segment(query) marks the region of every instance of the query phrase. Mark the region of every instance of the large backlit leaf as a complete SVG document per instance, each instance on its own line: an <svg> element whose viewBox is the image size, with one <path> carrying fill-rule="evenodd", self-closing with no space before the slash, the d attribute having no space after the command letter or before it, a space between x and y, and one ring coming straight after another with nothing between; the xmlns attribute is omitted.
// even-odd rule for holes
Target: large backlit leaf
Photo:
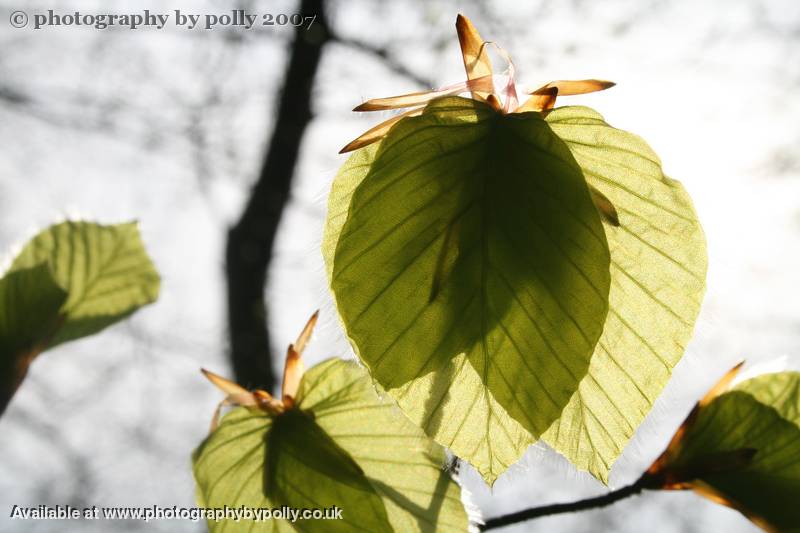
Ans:
<svg viewBox="0 0 800 533"><path fill-rule="evenodd" d="M715 501L732 506L766 529L777 531L800 531L800 507L797 502L800 491L800 374L795 371L763 375L746 381L699 407L696 415L687 422L685 432L659 461L659 472L667 478L685 476L690 478L672 488L691 488ZM733 463L725 464L722 459L734 457L743 450L751 452L752 459L741 464Z"/></svg>
<svg viewBox="0 0 800 533"><path fill-rule="evenodd" d="M0 280L0 412L1 414L27 372L28 365L46 345L48 341L56 331L60 320L60 310L67 297L66 292L55 283L46 264L42 264L35 267L10 272Z"/></svg>
<svg viewBox="0 0 800 533"><path fill-rule="evenodd" d="M194 469L201 504L210 507L232 506L236 507L271 508L286 506L297 508L323 508L337 506L342 509L342 520L304 520L295 522L294 527L301 531L465 531L468 518L460 499L460 489L443 468L444 452L398 412L393 404L378 397L366 372L355 364L332 358L308 370L302 378L297 400L297 408L273 417L257 409L239 407L230 412L194 455ZM211 531L292 531L285 520L273 520L265 524L253 521L234 522L208 522Z"/></svg>
<svg viewBox="0 0 800 533"><path fill-rule="evenodd" d="M95 333L126 317L139 308L156 300L160 283L158 274L143 246L136 223L129 223L107 226L86 222L67 221L44 230L29 242L12 264L12 270L32 267L44 262L48 264L55 280L69 295L61 311L67 318L50 343L51 346Z"/></svg>
<svg viewBox="0 0 800 533"><path fill-rule="evenodd" d="M674 366L679 360L691 335L705 289L706 253L704 236L689 197L680 183L664 176L658 156L636 135L610 127L597 112L585 107L560 107L549 113L545 120L567 145L590 183L614 204L619 218L619 226L604 225L611 254L611 287L609 297L610 308L603 333L579 390L556 423L544 434L544 439L577 466L606 481L611 466L651 408L670 376Z"/></svg>
<svg viewBox="0 0 800 533"><path fill-rule="evenodd" d="M401 120L377 148L357 152L338 176L332 192L325 248L336 302L350 340L373 377L394 397L407 415L435 439L475 466L491 484L560 414L584 376L606 318L610 280L608 249L601 222L583 175L568 150L538 113L503 115L474 100L447 96L430 102L422 116Z"/></svg>

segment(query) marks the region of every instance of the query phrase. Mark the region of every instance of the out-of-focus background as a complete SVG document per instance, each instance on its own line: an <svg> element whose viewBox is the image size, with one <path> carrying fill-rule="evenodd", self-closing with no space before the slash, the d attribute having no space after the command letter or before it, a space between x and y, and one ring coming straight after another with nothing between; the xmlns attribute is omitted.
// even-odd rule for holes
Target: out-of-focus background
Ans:
<svg viewBox="0 0 800 533"><path fill-rule="evenodd" d="M161 300L99 336L60 347L38 359L0 423L0 531L202 531L205 525L191 522L21 522L9 520L11 505L193 506L190 452L204 437L219 394L199 373L200 366L232 376L231 361L266 339L244 323L240 346L230 349L226 279L253 280L248 268L266 265L267 326L276 369L284 349L313 310L322 307L322 323L307 356L311 363L333 355L351 356L329 298L319 249L327 191L342 157L339 148L381 118L348 111L365 99L446 85L464 79L453 22L460 11L471 17L485 39L496 41L512 54L520 80L533 85L555 79L606 78L619 83L611 91L559 100L559 104L582 103L600 110L611 124L641 134L661 156L668 174L683 182L694 200L709 242L708 291L693 341L665 391L612 472L612 487L631 482L659 453L694 402L735 360L800 367L800 3L793 0L639 1L378 1L306 0L305 5L322 4L328 27L314 26L298 48L292 46L295 33L291 26L197 29L175 27L174 10L203 15L242 9L259 15L299 12L297 1L83 2L1 1L0 14L0 250L11 251L40 228L69 216L109 222L139 219L146 244L164 278ZM628 500L606 509L537 520L517 526L513 531L754 531L754 527L737 513L687 493L657 493ZM463 480L486 517L530 506L602 493L605 488L549 450L537 445L490 490L467 468ZM142 13L144 9L172 15L163 29L69 27L13 28L11 12L46 13L49 8L60 14ZM273 214L285 203L281 218L242 216L257 181ZM230 226L242 231L230 234L256 247L245 260L225 263ZM302 135L296 167L291 174L292 146L279 141ZM271 257L259 255L258 243L270 243L275 228Z"/></svg>

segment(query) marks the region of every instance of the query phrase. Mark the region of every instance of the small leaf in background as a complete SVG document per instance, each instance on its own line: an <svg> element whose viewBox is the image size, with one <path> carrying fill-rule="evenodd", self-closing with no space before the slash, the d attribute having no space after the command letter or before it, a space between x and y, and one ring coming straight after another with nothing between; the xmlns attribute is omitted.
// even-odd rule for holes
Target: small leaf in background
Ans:
<svg viewBox="0 0 800 533"><path fill-rule="evenodd" d="M684 352L692 333L704 294L707 259L704 235L690 198L680 183L664 175L659 158L641 137L608 125L600 114L586 107L572 106L553 109L545 119L555 133L566 143L591 187L598 191L614 207L618 224L603 224L611 254L611 283L608 318L585 377L566 409L544 436L544 440L579 468L585 469L606 483L612 465L652 407Z"/></svg>
<svg viewBox="0 0 800 533"><path fill-rule="evenodd" d="M0 363L4 372L0 394L0 414L4 410L23 378L31 361L41 352L58 344L95 333L128 316L140 307L156 300L159 290L159 276L144 249L135 223L106 226L85 222L65 222L50 227L37 235L24 247L0 282Z"/></svg>
<svg viewBox="0 0 800 533"><path fill-rule="evenodd" d="M800 372L788 372L760 375L728 389L732 371L723 383L698 404L678 431L667 449L646 474L664 489L692 489L714 501L737 509L759 526L769 531L800 531L800 507L797 502L800 491Z"/></svg>
<svg viewBox="0 0 800 533"><path fill-rule="evenodd" d="M86 222L67 221L50 227L33 238L14 261L11 270L30 267L45 262L49 265L57 283L68 292L68 298L62 310L67 318L52 342L51 346L95 333L126 317L142 306L152 303L157 299L160 285L159 276L144 248L135 222L113 225L103 225Z"/></svg>
<svg viewBox="0 0 800 533"><path fill-rule="evenodd" d="M60 311L67 297L67 293L54 281L46 263L40 265L11 272L0 279L0 414L4 411L8 402L24 378L31 361L45 348L48 341L56 332L62 318Z"/></svg>
<svg viewBox="0 0 800 533"><path fill-rule="evenodd" d="M225 381L222 389L245 407L237 407L223 417L219 426L193 454L194 471L198 486L198 499L203 506L218 507L225 505L258 508L341 508L342 520L299 520L290 525L286 520L272 520L268 523L248 521L235 524L237 531L403 531L465 531L468 525L467 515L460 498L460 488L444 469L445 452L405 418L391 402L378 396L367 373L355 364L338 359L330 359L311 368L300 377L297 393L290 402L276 400L263 391L254 391L249 398ZM304 342L301 336L290 351L290 357L299 358ZM210 531L224 531L227 521L209 521ZM287 368L295 373L298 366L292 363Z"/></svg>

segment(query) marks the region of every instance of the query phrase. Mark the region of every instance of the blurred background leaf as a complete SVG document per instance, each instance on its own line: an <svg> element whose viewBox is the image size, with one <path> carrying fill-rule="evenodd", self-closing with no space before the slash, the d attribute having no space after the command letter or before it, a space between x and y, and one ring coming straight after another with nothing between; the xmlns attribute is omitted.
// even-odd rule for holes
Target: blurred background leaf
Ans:
<svg viewBox="0 0 800 533"><path fill-rule="evenodd" d="M160 278L143 246L135 223L107 226L93 223L67 221L50 227L36 235L21 251L0 283L0 356L3 371L0 410L1 414L24 378L30 364L40 353L61 343L94 334L128 316L142 306L154 302L158 297Z"/></svg>
<svg viewBox="0 0 800 533"><path fill-rule="evenodd" d="M158 297L161 279L143 246L136 222L113 225L103 225L87 222L67 221L50 227L37 235L27 244L12 263L11 271L42 263L48 265L57 283L67 291L68 297L62 309L66 319L48 344L52 346L99 332L106 327L126 317L141 307L154 302Z"/></svg>

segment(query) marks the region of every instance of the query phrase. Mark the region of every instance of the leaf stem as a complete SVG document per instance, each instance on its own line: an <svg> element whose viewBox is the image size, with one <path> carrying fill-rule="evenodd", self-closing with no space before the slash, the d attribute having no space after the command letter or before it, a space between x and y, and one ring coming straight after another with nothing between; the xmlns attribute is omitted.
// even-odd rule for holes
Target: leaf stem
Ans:
<svg viewBox="0 0 800 533"><path fill-rule="evenodd" d="M29 366L35 358L48 348L66 319L66 315L62 313L56 319L48 332L44 338L25 351L18 354L11 354L12 356L0 366L0 416L3 415L12 398L24 380L27 374Z"/></svg>
<svg viewBox="0 0 800 533"><path fill-rule="evenodd" d="M527 509L489 519L478 528L483 531L497 528L545 516L604 507L639 493L650 486L650 480L646 474L632 484L599 496L573 502L552 504Z"/></svg>

